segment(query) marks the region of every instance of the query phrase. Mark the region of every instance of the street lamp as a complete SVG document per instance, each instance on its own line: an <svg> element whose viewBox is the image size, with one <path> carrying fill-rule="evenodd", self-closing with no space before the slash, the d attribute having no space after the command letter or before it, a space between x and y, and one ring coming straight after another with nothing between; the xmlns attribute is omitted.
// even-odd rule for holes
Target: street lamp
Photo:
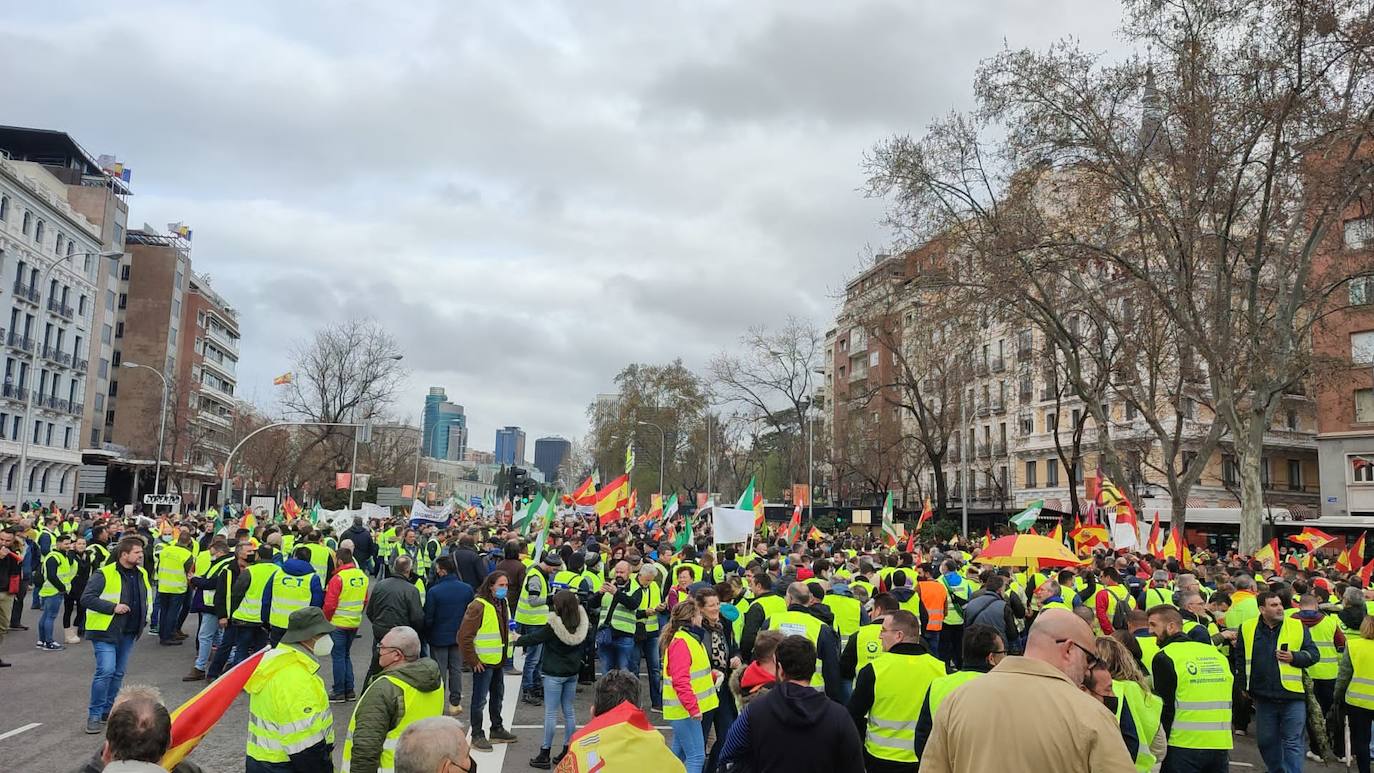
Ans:
<svg viewBox="0 0 1374 773"><path fill-rule="evenodd" d="M33 401L34 389L26 389L24 418L21 430L21 449L17 472L18 482L18 496L17 501L18 509L22 512L26 491L26 469L28 460L29 428L32 422ZM94 253L90 252L77 253L54 260L45 267L39 277L36 286L30 289L37 295L33 299L41 310L44 306L42 295L42 288L51 272L59 263L79 255L83 257L93 255L99 258L121 259L124 251L103 251ZM35 342L31 347L29 353L29 372L31 379L37 371L38 347ZM31 343L26 340L20 343Z"/></svg>
<svg viewBox="0 0 1374 773"><path fill-rule="evenodd" d="M163 381L163 388L158 441L158 448L155 472L154 495L160 493L160 472L163 461L165 424L169 390L170 388L169 382L165 375L157 369L150 366L132 362L127 360L122 363L122 367L134 369L139 368L147 370L158 376Z"/></svg>
<svg viewBox="0 0 1374 773"><path fill-rule="evenodd" d="M661 426L651 422L640 420L635 423L644 426L649 426L657 429L660 433L660 478L659 495L664 494L664 472L666 456L666 434Z"/></svg>
<svg viewBox="0 0 1374 773"><path fill-rule="evenodd" d="M348 422L283 421L279 421L265 425L249 433L233 447L229 453L224 464L220 498L220 507L222 511L226 509L229 503L229 489L233 457L247 441L257 434L270 429L288 426L352 427L355 429L355 439L357 430L363 424ZM352 480L349 484L352 489Z"/></svg>

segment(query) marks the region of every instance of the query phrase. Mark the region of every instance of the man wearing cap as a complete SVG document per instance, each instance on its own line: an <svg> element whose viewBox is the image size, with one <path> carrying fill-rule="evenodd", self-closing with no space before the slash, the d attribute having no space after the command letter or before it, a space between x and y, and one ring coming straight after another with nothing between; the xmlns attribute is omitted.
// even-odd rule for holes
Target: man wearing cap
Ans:
<svg viewBox="0 0 1374 773"><path fill-rule="evenodd" d="M323 680L318 676L319 658L328 657L333 643L330 634L335 630L318 607L305 607L292 613L280 643L265 654L243 688L250 696L246 773L332 773L333 720Z"/></svg>
<svg viewBox="0 0 1374 773"><path fill-rule="evenodd" d="M538 563L531 566L525 577L523 589L516 608L515 620L522 635L532 633L547 624L547 617L551 578L562 566L562 559L554 552L546 551ZM521 700L532 705L543 705L539 686L542 682L541 670L542 644L526 648L521 687Z"/></svg>

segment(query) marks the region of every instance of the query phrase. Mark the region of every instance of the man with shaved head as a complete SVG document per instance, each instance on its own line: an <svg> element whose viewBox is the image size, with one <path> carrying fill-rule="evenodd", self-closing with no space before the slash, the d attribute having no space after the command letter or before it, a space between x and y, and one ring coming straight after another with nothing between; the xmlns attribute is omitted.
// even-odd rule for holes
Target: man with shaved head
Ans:
<svg viewBox="0 0 1374 773"><path fill-rule="evenodd" d="M1042 611L1029 631L1024 656L1008 656L985 676L966 683L946 697L935 717L930 737L920 760L921 773L970 773L1004 768L1007 750L1014 750L1020 770L1052 770L1058 773L1128 773L1136 769L1113 714L1081 688L1100 664L1096 658L1094 637L1088 624L1068 610L1051 608ZM999 727L997 743L989 743L987 727Z"/></svg>

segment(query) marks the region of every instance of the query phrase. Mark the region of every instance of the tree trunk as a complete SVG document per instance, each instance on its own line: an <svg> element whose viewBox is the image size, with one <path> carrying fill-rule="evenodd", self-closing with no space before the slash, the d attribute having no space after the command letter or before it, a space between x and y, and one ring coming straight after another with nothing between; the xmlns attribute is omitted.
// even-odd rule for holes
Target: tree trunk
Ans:
<svg viewBox="0 0 1374 773"><path fill-rule="evenodd" d="M1187 505L1186 496L1173 495L1171 498L1171 514L1169 524L1171 529L1176 528L1181 538L1184 533Z"/></svg>
<svg viewBox="0 0 1374 773"><path fill-rule="evenodd" d="M1263 422L1252 415L1244 433L1233 433L1240 484L1241 509L1239 551L1252 556L1262 543L1262 529L1265 513L1261 468L1263 452Z"/></svg>

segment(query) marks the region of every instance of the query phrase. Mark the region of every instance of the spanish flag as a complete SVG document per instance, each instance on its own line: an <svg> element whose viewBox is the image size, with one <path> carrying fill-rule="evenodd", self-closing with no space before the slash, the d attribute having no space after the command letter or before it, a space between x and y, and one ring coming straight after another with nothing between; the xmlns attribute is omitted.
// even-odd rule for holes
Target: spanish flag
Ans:
<svg viewBox="0 0 1374 773"><path fill-rule="evenodd" d="M287 372L273 379L273 385L286 385L294 382L294 372Z"/></svg>
<svg viewBox="0 0 1374 773"><path fill-rule="evenodd" d="M160 764L165 770L171 770L196 748L198 744L223 716L243 689L268 649L265 647L226 672L176 709L171 714L171 743Z"/></svg>
<svg viewBox="0 0 1374 773"><path fill-rule="evenodd" d="M627 701L612 709L595 717L575 733L570 740L567 754L555 769L560 773L640 773L644 771L680 771L685 768L667 746L662 735L655 730L643 711Z"/></svg>
<svg viewBox="0 0 1374 773"><path fill-rule="evenodd" d="M629 475L621 475L610 482L596 494L594 506L600 524L604 525L617 519L620 515L619 508L629 500Z"/></svg>
<svg viewBox="0 0 1374 773"><path fill-rule="evenodd" d="M1266 545L1257 550L1253 558L1262 564L1267 561L1270 563L1271 568L1277 571L1279 565L1278 542L1277 538L1274 538Z"/></svg>
<svg viewBox="0 0 1374 773"><path fill-rule="evenodd" d="M583 506L591 506L595 504L596 498L596 485L593 477L589 476L586 480L575 489L570 496L563 497L567 504Z"/></svg>

